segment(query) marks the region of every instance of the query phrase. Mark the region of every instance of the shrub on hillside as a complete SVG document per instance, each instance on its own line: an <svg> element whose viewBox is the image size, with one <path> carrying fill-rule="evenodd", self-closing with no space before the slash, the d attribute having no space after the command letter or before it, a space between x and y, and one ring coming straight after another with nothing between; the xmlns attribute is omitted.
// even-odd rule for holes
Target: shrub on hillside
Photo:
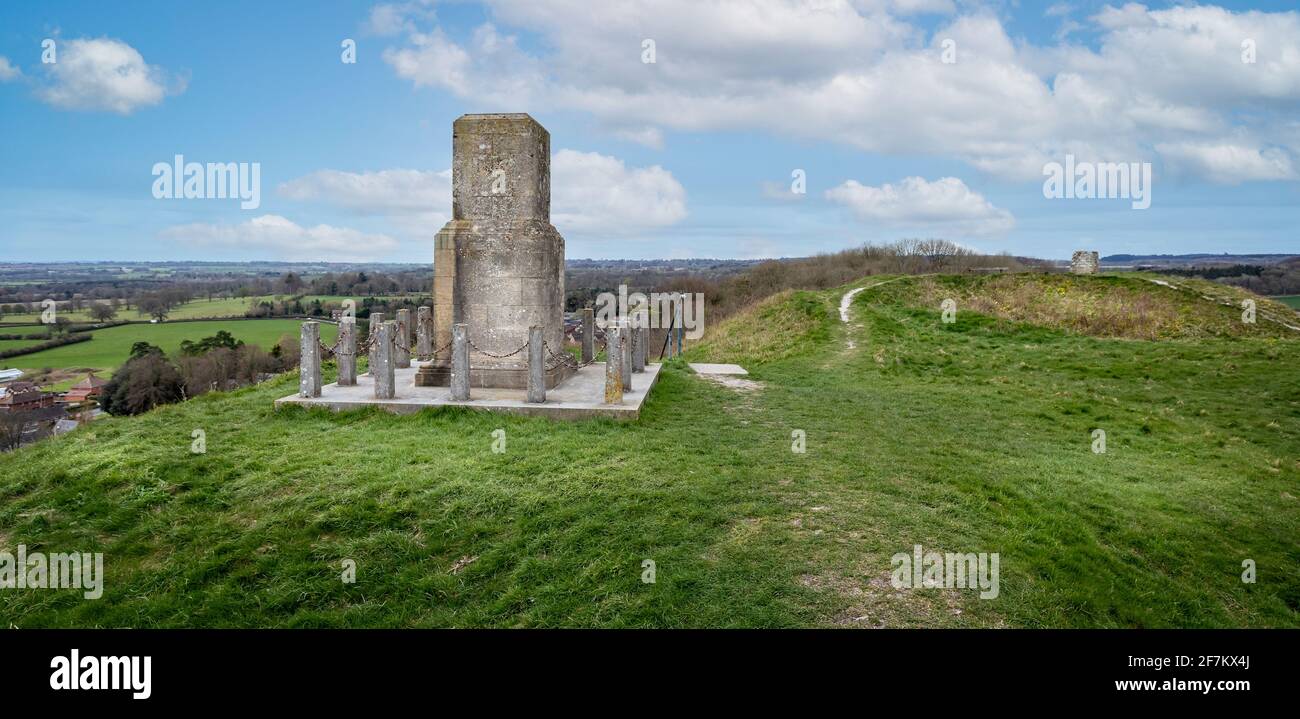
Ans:
<svg viewBox="0 0 1300 719"><path fill-rule="evenodd" d="M116 371L104 389L101 405L106 412L115 415L133 415L143 413L162 405L182 401L185 397L184 382L176 368L161 352L146 352L131 359Z"/></svg>
<svg viewBox="0 0 1300 719"><path fill-rule="evenodd" d="M26 355L61 346L91 340L93 336L85 334L68 334L37 344L8 350L0 351L0 359ZM32 339L43 337L42 335L37 335Z"/></svg>

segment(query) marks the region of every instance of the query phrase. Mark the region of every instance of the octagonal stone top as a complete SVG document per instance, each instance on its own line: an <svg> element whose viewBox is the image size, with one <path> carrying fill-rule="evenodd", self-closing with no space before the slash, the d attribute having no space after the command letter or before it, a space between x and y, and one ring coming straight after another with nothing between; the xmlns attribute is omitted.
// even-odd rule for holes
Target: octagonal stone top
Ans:
<svg viewBox="0 0 1300 719"><path fill-rule="evenodd" d="M550 195L549 132L527 113L464 114L453 123L453 219L481 221L541 220L549 223Z"/></svg>

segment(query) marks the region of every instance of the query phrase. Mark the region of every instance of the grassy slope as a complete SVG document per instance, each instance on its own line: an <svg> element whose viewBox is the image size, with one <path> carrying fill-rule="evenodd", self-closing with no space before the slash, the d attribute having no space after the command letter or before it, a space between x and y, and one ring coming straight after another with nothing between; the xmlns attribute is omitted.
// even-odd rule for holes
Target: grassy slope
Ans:
<svg viewBox="0 0 1300 719"><path fill-rule="evenodd" d="M133 342L144 341L159 346L169 353L177 351L184 339L196 341L226 329L237 339L269 350L284 335L298 336L301 320L270 320L218 321L208 322L165 323L156 325L126 325L94 331L92 340L7 359L0 364L23 369L56 368L94 368L100 370L112 370L127 360ZM332 344L336 330L334 326L326 324L321 327L322 340Z"/></svg>
<svg viewBox="0 0 1300 719"><path fill-rule="evenodd" d="M1290 296L1285 296L1272 298L1295 309L1300 309L1300 295L1292 295Z"/></svg>
<svg viewBox="0 0 1300 719"><path fill-rule="evenodd" d="M294 390L293 376L234 393L209 395L135 419L112 419L0 459L0 545L105 551L108 582L103 600L83 601L73 592L0 592L0 613L16 625L150 625L855 626L1298 626L1300 432L1300 341L1262 337L1155 342L1091 338L963 312L952 326L912 303L918 289L908 280L861 292L854 303L854 326L845 328L834 314L839 293L795 293L730 321L691 353L702 359L745 361L764 389L742 394L701 380L677 363L666 369L638 424L566 423L451 411L396 417L378 413L272 412L270 401ZM959 591L890 589L890 556L916 544L942 551L1001 553L1001 597L988 602ZM1108 431L1108 453L1092 454L1089 432L1097 426ZM1247 586L1238 579L1245 557L1258 562L1259 583ZM207 455L188 452L194 427L207 430ZM339 561L357 561L357 584L339 582ZM807 431L808 453L790 452L791 430ZM507 429L507 453L491 453L492 430ZM646 557L657 561L657 584L639 581Z"/></svg>

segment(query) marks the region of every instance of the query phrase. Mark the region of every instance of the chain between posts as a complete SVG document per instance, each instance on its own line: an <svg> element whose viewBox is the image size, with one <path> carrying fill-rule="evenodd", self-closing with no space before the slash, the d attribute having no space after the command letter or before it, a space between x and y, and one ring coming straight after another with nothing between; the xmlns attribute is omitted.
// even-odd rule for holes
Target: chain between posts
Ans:
<svg viewBox="0 0 1300 719"><path fill-rule="evenodd" d="M552 350L548 343L544 341L543 348L547 356L553 361L547 365L547 369L552 369L561 365L577 370L586 365L580 363L568 352L562 349L558 355Z"/></svg>
<svg viewBox="0 0 1300 719"><path fill-rule="evenodd" d="M503 359L511 357L518 354L527 348L529 344L527 341L514 351L504 354L497 354L486 351L479 347L471 340L467 337L466 339L470 347L478 353L494 359Z"/></svg>
<svg viewBox="0 0 1300 719"><path fill-rule="evenodd" d="M317 344L324 354L331 356L355 356L361 354L367 354L371 348L374 333L372 332L358 342L353 353L340 352L341 337L336 339L333 345L327 346L318 339ZM421 361L431 360L438 354L450 348L453 344L447 344L435 350L430 355L419 355L414 358ZM398 348L409 351L409 338L406 343L396 343Z"/></svg>
<svg viewBox="0 0 1300 719"><path fill-rule="evenodd" d="M604 340L598 346L593 342L593 359L579 363L569 352L562 350L557 354L547 342L543 342L543 348L550 360L548 370L562 364L576 370L591 365L596 361L595 356L608 349L608 340ZM340 352L342 337L337 337L333 345L326 345L318 339L317 343L324 355L332 357L342 356L354 356L368 353L373 343L374 333L373 331L359 341L353 353ZM478 353L495 359L504 359L517 355L528 348L529 343L525 342L515 350L504 354L493 353L483 350L470 339L468 345ZM428 361L452 347L453 343L449 342L428 355L418 355L413 358L420 361ZM409 338L405 344L397 342L398 349L409 351Z"/></svg>

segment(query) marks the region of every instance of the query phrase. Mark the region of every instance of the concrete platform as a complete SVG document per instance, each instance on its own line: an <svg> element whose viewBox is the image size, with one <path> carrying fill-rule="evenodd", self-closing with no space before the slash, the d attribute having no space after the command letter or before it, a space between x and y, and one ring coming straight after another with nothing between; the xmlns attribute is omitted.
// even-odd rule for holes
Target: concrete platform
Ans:
<svg viewBox="0 0 1300 719"><path fill-rule="evenodd" d="M689 367L698 374L705 375L747 375L748 373L743 367L733 364L693 363L689 363Z"/></svg>
<svg viewBox="0 0 1300 719"><path fill-rule="evenodd" d="M556 388L547 391L547 402L540 404L526 403L526 390L471 388L470 401L460 402L451 401L449 387L418 387L414 385L414 376L421 363L413 361L411 368L395 369L396 398L390 399L374 399L374 379L368 375L358 375L356 386L341 387L335 383L323 385L320 398L302 398L295 394L274 401L276 408L289 405L326 408L337 411L376 406L397 414L415 413L427 407L444 406L459 406L480 410L567 420L601 418L636 420L661 368L661 364L647 364L645 372L632 375L633 390L624 392L623 405L607 405L603 403L605 374L605 365L602 361L590 364Z"/></svg>

